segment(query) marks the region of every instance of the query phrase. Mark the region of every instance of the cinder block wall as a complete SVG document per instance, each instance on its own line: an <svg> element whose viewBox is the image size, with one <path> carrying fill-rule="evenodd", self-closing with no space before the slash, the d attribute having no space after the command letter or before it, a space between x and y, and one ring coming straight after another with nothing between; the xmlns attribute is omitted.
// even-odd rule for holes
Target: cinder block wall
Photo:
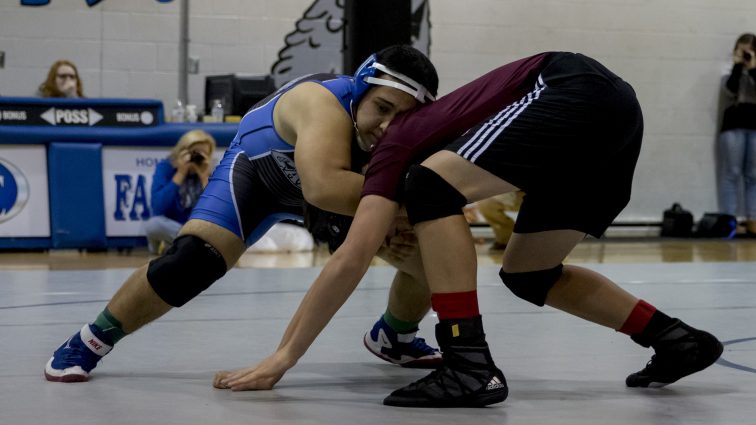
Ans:
<svg viewBox="0 0 756 425"><path fill-rule="evenodd" d="M636 174L633 200L619 220L628 221L660 221L662 210L677 200L699 217L705 211L716 211L714 144L717 129L718 87L723 70L728 69L734 40L741 32L756 31L756 2L743 0L665 0L430 0L431 56L441 75L441 93L446 93L494 67L517 58L547 50L579 51L597 58L635 86L647 120L644 145ZM50 5L38 8L22 7L18 0L0 0L0 50L6 51L6 69L0 69L0 95L32 95L45 76L50 63L59 58L72 59L80 68L88 97L142 97L162 99L169 108L178 93L178 0L165 4L152 0L105 0L91 9L81 0L52 0ZM336 7L337 0L218 0L190 2L190 55L200 58L200 73L189 77L190 102L203 106L204 75L224 73L268 74L287 36L307 9L316 5L323 8Z"/></svg>

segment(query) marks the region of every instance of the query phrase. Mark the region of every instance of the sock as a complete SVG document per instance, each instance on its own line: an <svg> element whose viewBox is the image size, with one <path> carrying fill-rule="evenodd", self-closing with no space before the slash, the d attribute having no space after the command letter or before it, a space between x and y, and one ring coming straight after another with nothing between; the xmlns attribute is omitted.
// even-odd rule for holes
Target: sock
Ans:
<svg viewBox="0 0 756 425"><path fill-rule="evenodd" d="M459 319L472 318L480 315L479 311L477 295L477 290L472 291L449 293L434 293L431 297L432 308L437 312L439 320L454 319Z"/></svg>
<svg viewBox="0 0 756 425"><path fill-rule="evenodd" d="M645 329L656 309L656 308L643 300L639 300L622 326L622 327L616 331L631 335L641 333Z"/></svg>
<svg viewBox="0 0 756 425"><path fill-rule="evenodd" d="M638 304L633 310L623 326L619 331L630 335L635 342L645 347L653 346L656 341L656 337L660 332L674 324L676 320L670 317L644 301L640 300Z"/></svg>
<svg viewBox="0 0 756 425"><path fill-rule="evenodd" d="M647 337L652 341L652 345L656 342L655 338L660 332L674 324L676 320L657 310L654 313L648 323L645 329L640 333L641 337Z"/></svg>
<svg viewBox="0 0 756 425"><path fill-rule="evenodd" d="M98 316L93 323L102 334L97 336L104 342L112 346L128 334L123 330L121 322L113 316L111 312L106 307Z"/></svg>
<svg viewBox="0 0 756 425"><path fill-rule="evenodd" d="M389 309L387 308L383 316L383 319L389 327L393 330L398 333L407 333L412 332L417 330L419 322L414 322L406 321L399 319L392 315Z"/></svg>

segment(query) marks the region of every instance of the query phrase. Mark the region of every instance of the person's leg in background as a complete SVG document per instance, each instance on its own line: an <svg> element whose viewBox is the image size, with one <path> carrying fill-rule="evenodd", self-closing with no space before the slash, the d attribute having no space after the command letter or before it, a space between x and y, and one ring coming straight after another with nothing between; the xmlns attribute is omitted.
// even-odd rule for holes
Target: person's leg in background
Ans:
<svg viewBox="0 0 756 425"><path fill-rule="evenodd" d="M736 129L723 132L719 135L718 144L718 160L719 164L718 189L718 195L719 209L721 213L737 216L738 210L738 200L740 196L739 188L743 177L746 146L746 133L744 130Z"/></svg>
<svg viewBox="0 0 756 425"><path fill-rule="evenodd" d="M150 253L159 255L163 253L160 246L167 248L176 237L181 229L182 224L164 216L153 216L144 222L144 226L145 236L148 242L148 249Z"/></svg>
<svg viewBox="0 0 756 425"><path fill-rule="evenodd" d="M498 195L475 202L479 211L491 228L494 234L494 241L489 249L492 251L503 251L509 241L514 228L515 221L505 213L518 211L522 202L523 192L518 191Z"/></svg>
<svg viewBox="0 0 756 425"><path fill-rule="evenodd" d="M745 211L747 215L747 220L746 225L748 234L756 237L756 130L746 130L746 150L744 164L745 164L744 177L745 192L744 196L745 202Z"/></svg>

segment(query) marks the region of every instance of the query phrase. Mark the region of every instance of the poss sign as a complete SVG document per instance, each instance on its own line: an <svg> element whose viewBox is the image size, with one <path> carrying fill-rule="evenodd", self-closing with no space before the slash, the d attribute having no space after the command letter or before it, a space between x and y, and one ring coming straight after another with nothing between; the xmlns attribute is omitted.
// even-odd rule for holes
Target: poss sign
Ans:
<svg viewBox="0 0 756 425"><path fill-rule="evenodd" d="M91 105L85 102L70 103L65 105L53 105L37 102L28 102L18 101L4 103L0 97L0 125L43 126L129 127L150 127L158 124L159 108L127 104L100 104L93 102Z"/></svg>

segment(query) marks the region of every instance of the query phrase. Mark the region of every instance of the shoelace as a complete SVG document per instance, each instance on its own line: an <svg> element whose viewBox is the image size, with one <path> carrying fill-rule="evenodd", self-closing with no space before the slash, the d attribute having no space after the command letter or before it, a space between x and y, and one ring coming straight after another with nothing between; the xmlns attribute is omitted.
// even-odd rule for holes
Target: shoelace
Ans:
<svg viewBox="0 0 756 425"><path fill-rule="evenodd" d="M654 369L655 365L654 360L655 362L656 356L656 354L655 353L647 363L643 371L648 371Z"/></svg>
<svg viewBox="0 0 756 425"><path fill-rule="evenodd" d="M652 355L651 359L647 362L646 367L639 373L652 374L662 374L666 372L663 370L671 365L665 364L666 363L674 364L675 363L668 360L665 362L663 357L657 361L659 353Z"/></svg>
<svg viewBox="0 0 756 425"><path fill-rule="evenodd" d="M455 397L448 389L446 382L447 378L453 381L457 384L457 388L461 390L463 396L470 394L477 391L469 388L463 381L458 372L445 367L432 371L428 376L427 376L409 385L409 389L414 390L419 390L430 385L434 384L438 386L445 397ZM444 373L448 371L450 373Z"/></svg>
<svg viewBox="0 0 756 425"><path fill-rule="evenodd" d="M416 338L408 345L412 348L416 350L430 354L439 351L431 347L426 343L424 338Z"/></svg>
<svg viewBox="0 0 756 425"><path fill-rule="evenodd" d="M660 366L660 363L668 363L669 359L665 361L665 357L674 356L674 352L670 351L670 347L683 345L684 344L694 344L695 352L696 357L698 357L700 349L697 345L697 342L694 335L690 334L681 338L660 344L655 348L656 352L647 364L645 369L653 369ZM656 361L658 357L659 361Z"/></svg>
<svg viewBox="0 0 756 425"><path fill-rule="evenodd" d="M93 353L86 353L82 350L90 351L85 347L81 347L77 345L68 345L70 346L56 354L57 360L67 363L72 363L80 366L84 369L90 369L94 367L101 358Z"/></svg>

